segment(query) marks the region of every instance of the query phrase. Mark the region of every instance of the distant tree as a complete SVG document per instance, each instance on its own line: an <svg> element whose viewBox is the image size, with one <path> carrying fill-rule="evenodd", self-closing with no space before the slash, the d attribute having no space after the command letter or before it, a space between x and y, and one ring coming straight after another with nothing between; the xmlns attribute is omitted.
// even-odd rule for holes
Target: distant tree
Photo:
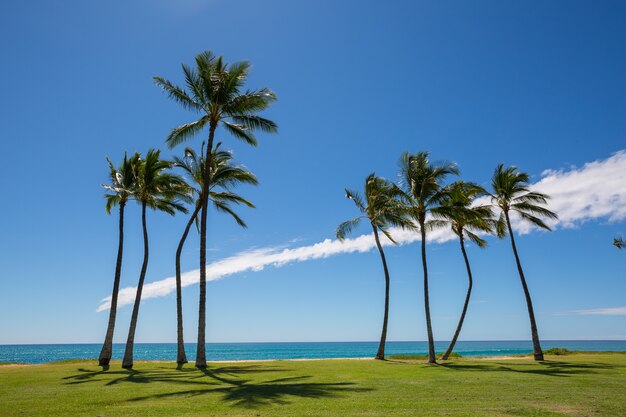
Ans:
<svg viewBox="0 0 626 417"><path fill-rule="evenodd" d="M160 151L151 149L147 154L145 160L141 159L136 166L136 181L133 196L141 205L142 225L144 249L144 256L136 292L136 296L132 313L125 353L123 358L122 367L126 369L133 369L133 359L134 339L142 293L149 258L148 235L146 220L146 209L149 208L173 215L178 211L186 213L187 211L181 201L188 201L187 186L181 177L167 172L172 166L171 162L160 159Z"/></svg>
<svg viewBox="0 0 626 417"><path fill-rule="evenodd" d="M102 186L108 191L105 195L106 202L105 209L107 214L110 214L113 207L119 206L119 232L118 249L113 288L110 307L108 324L105 339L99 357L99 366L108 366L112 356L112 344L116 319L117 306L123 254L124 232L124 216L126 204L129 198L133 195L135 184L135 167L139 160L139 154L137 153L130 158L125 154L121 166L115 167L111 160L107 158L109 168L110 184Z"/></svg>
<svg viewBox="0 0 626 417"><path fill-rule="evenodd" d="M613 244L615 246L619 249L625 249L626 247L626 241L622 238L615 238Z"/></svg>
<svg viewBox="0 0 626 417"><path fill-rule="evenodd" d="M522 220L526 221L539 228L546 230L552 230L541 218L558 219L557 215L543 206L547 203L548 196L538 192L530 191L528 184L529 178L528 174L521 172L514 166L509 167L499 164L492 177L492 191L490 195L493 203L500 213L496 226L498 236L502 238L509 235L527 305L530 322L535 360L542 361L544 358L540 343L531 297L520 261L510 220L510 212L515 212Z"/></svg>
<svg viewBox="0 0 626 417"><path fill-rule="evenodd" d="M486 194L484 188L472 183L457 181L450 186L447 194L442 202L438 211L438 217L446 221L454 234L458 237L468 276L469 283L463 309L455 332L447 349L440 359L447 360L452 352L461 331L468 307L473 285L473 277L465 246L465 238L469 240L480 248L486 247L488 242L479 236L480 233L493 233L495 225L491 205L475 205L476 198Z"/></svg>
<svg viewBox="0 0 626 417"><path fill-rule="evenodd" d="M424 282L424 290L426 321L428 337L428 363L436 363L433 332L431 322L428 285L428 272L426 254L426 246L427 232L446 224L442 220L438 220L436 215L440 205L446 197L447 188L442 184L449 175L459 175L459 170L456 165L450 163L432 164L429 159L429 153L424 151L413 154L406 152L402 155L400 163L400 175L409 214L415 221L419 227L421 238L421 252ZM435 216L429 219L428 215Z"/></svg>
<svg viewBox="0 0 626 417"><path fill-rule="evenodd" d="M364 200L358 192L346 189L346 197L354 202L362 215L351 220L341 223L336 230L336 236L343 241L350 232L364 219L370 222L373 232L375 241L381 257L385 279L385 299L382 331L378 349L375 359L384 360L388 320L390 280L386 259L379 237L379 231L383 233L391 242L396 243L389 232L389 226L395 226L405 228L412 228L412 222L405 217L404 208L399 199L402 193L398 187L372 173L365 180Z"/></svg>
<svg viewBox="0 0 626 417"><path fill-rule="evenodd" d="M166 142L170 148L190 139L208 127L208 144L205 157L207 162L204 177L202 193L202 204L200 214L200 252L199 313L197 350L195 365L199 368L206 368L205 332L206 328L206 235L208 202L209 174L208 169L211 165L211 157L216 129L220 126L237 138L256 147L257 141L253 132L258 131L270 133L277 133L277 125L271 120L262 117L257 114L268 108L276 99L275 93L266 88L255 90L242 90L249 74L250 64L246 61L229 64L224 63L221 56L216 57L212 52L205 51L195 57L195 69L182 64L186 88L182 88L160 77L154 77L154 82L165 91L169 97L183 107L200 115L199 119L174 128L167 137Z"/></svg>
<svg viewBox="0 0 626 417"><path fill-rule="evenodd" d="M234 187L240 184L258 184L258 180L253 173L242 166L234 165L232 161L232 153L225 151L219 150L221 143L218 143L212 153L209 186L209 200L217 210L228 214L242 227L247 227L246 223L233 211L231 204L242 205L253 208L255 207L252 203L232 191ZM180 260L182 251L191 226L196 220L202 204L202 197L204 165L203 151L199 157L192 148L186 148L184 158L174 157L174 165L184 170L188 181L190 194L195 200L195 208L187 223L176 252L176 278L177 322L177 363L181 365L187 362L184 346L182 307L182 289Z"/></svg>

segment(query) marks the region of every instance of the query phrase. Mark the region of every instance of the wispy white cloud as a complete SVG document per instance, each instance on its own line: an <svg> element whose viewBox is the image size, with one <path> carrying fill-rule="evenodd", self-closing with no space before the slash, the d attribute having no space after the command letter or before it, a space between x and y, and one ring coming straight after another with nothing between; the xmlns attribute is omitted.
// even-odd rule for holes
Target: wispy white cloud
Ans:
<svg viewBox="0 0 626 417"><path fill-rule="evenodd" d="M608 308L604 308L581 310L577 310L566 313L563 315L598 315L621 316L626 316L626 307L612 307Z"/></svg>
<svg viewBox="0 0 626 417"><path fill-rule="evenodd" d="M626 218L626 151L622 150L607 159L587 163L580 168L572 168L568 170L547 170L542 173L542 179L532 187L536 190L547 194L552 197L549 202L550 209L556 212L559 216L558 221L551 222L553 226L558 227L571 228L589 220L600 219L605 219L609 221L619 221ZM532 227L527 223L517 224L517 229L522 233L530 231Z"/></svg>
<svg viewBox="0 0 626 417"><path fill-rule="evenodd" d="M626 151L621 151L608 158L588 163L579 168L574 167L568 170L548 170L543 172L541 180L534 184L532 188L548 194L552 197L549 204L551 209L559 214L559 220L552 223L553 227L573 227L583 222L595 219L605 219L609 221L618 221L626 218ZM333 255L371 251L376 245L371 233L341 242L335 239L327 239L316 244L291 248L263 248L243 252L207 265L207 280L212 281L246 271L259 271L269 266L278 267L291 263L325 258ZM175 290L175 277L170 277L144 285L143 300L167 295ZM417 233L398 230L392 230L393 237L401 246L420 240ZM127 287L119 291L118 306L130 305L134 300L136 287ZM453 239L453 235L446 228L429 234L429 241L440 243ZM199 270L192 270L181 275L183 286L193 285L199 281ZM525 223L516 222L515 229L521 233L528 233L534 229ZM96 311L102 311L110 308L110 297L105 297ZM385 240L383 244L388 245L392 243Z"/></svg>

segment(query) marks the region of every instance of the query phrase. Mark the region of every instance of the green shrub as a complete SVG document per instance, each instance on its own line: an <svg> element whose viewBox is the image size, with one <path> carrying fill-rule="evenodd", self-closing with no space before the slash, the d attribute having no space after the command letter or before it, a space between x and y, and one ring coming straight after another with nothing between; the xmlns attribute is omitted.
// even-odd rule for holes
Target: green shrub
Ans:
<svg viewBox="0 0 626 417"><path fill-rule="evenodd" d="M552 348L547 350L546 351L545 349L544 354L549 355L555 355L560 356L569 355L575 352L573 352L565 348Z"/></svg>

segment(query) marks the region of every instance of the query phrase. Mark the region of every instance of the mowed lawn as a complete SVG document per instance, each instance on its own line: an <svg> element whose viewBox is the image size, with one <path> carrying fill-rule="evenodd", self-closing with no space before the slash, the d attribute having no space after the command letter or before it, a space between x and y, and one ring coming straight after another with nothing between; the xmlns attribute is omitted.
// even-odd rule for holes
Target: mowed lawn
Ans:
<svg viewBox="0 0 626 417"><path fill-rule="evenodd" d="M179 371L173 362L139 362L132 372L121 369L118 361L105 372L93 362L83 362L22 366L8 365L0 366L0 416L344 416L609 416L626 416L626 354L606 354L549 355L544 363L536 363L530 359L456 359L442 365L430 366L420 361L331 360L212 363L206 371L195 370L191 364Z"/></svg>

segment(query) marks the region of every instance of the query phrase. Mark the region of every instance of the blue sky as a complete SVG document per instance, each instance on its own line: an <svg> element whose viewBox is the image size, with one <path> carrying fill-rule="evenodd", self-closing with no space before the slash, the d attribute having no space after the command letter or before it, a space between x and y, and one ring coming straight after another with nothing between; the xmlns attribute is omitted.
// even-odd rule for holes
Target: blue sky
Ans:
<svg viewBox="0 0 626 417"><path fill-rule="evenodd" d="M540 334L545 339L626 339L626 314L581 314L574 311L626 307L625 255L611 246L612 237L626 232L624 169L604 170L615 153L626 148L626 6L622 1L482 2L452 1L408 2L338 1L169 1L52 2L26 1L0 4L0 118L2 125L1 179L4 196L0 212L0 343L101 342L108 314L95 310L111 291L117 240L117 217L105 215L101 184L107 181L106 154L118 162L124 152L159 147L172 156L163 143L169 129L194 117L167 99L151 81L155 74L181 82L181 62L191 62L196 53L209 49L232 61L247 59L253 63L249 86L273 88L280 99L266 115L279 123L280 135L262 136L259 148L249 148L220 131L217 137L260 178L260 186L240 189L259 208L240 210L250 227L244 231L223 215L210 214L209 263L255 249L303 247L331 239L337 224L356 215L353 205L343 197L343 187L359 188L370 171L394 180L401 151L430 150L434 158L458 162L464 179L487 184L496 163L516 164L539 182L545 169L574 173L557 184L558 202L570 221L550 233L531 232L520 237L519 246L535 305ZM384 281L377 253L368 250L234 274L208 284L208 341L298 341L377 340L380 331ZM467 340L530 338L527 314L509 243L491 239L488 250L468 249L476 280L474 297L461 338ZM387 249L392 282L389 340L425 340L418 243L414 243ZM456 241L429 244L432 313L436 340L450 338L466 290L466 277ZM187 219L150 212L151 258L146 282L159 281L174 274L174 251ZM175 341L175 300L171 294L143 302L137 332L137 342ZM139 209L133 206L128 210L122 287L136 286L142 256ZM197 285L184 288L186 340L195 341ZM192 235L183 255L183 270L197 269L198 238ZM129 305L119 309L116 341L124 341L130 317ZM585 162L600 161L600 168L585 171ZM606 198L596 200L591 190Z"/></svg>

